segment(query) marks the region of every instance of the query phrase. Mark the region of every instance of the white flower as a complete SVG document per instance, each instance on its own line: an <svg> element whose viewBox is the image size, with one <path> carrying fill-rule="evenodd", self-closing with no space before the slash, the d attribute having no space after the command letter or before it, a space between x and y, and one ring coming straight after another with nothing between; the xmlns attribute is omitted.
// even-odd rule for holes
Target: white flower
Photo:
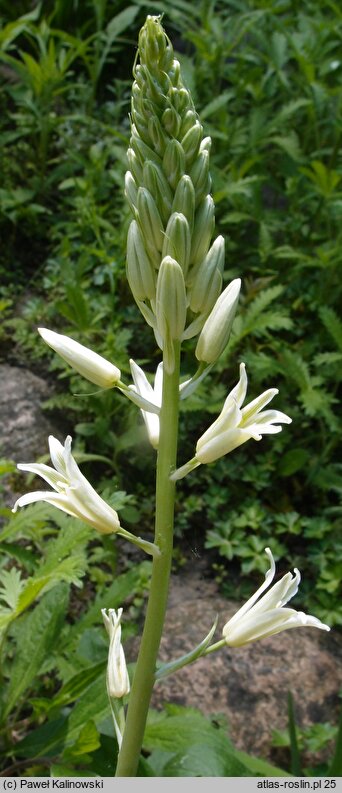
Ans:
<svg viewBox="0 0 342 793"><path fill-rule="evenodd" d="M44 328L37 328L40 334L46 343L68 363L73 368L84 377L91 382L105 389L114 387L120 379L121 374L119 369L114 365L98 354L73 339L66 336Z"/></svg>
<svg viewBox="0 0 342 793"><path fill-rule="evenodd" d="M154 387L151 386L143 370L131 359L130 364L131 371L134 383L134 386L130 386L131 391L134 387L135 392L149 402L160 408L162 401L163 373L163 365L161 362L157 368L154 381ZM159 416L155 413L141 409L142 415L145 422L150 442L156 450L159 442Z"/></svg>
<svg viewBox="0 0 342 793"><path fill-rule="evenodd" d="M267 594L260 598L263 592L270 586L275 574L275 562L270 549L266 547L265 551L270 561L270 567L265 576L265 581L255 593L225 625L222 634L228 646L241 646L249 643L278 633L291 628L310 626L329 631L329 627L316 618L302 612L298 612L291 608L283 608L297 592L301 577L299 572L295 567L294 576L289 572L273 585Z"/></svg>
<svg viewBox="0 0 342 793"><path fill-rule="evenodd" d="M121 642L121 618L123 610L121 607L117 612L113 609L108 609L108 615L106 609L101 610L104 622L110 641L107 671L107 686L109 696L115 698L121 698L130 692L130 684L126 664L124 652Z"/></svg>
<svg viewBox="0 0 342 793"><path fill-rule="evenodd" d="M247 377L244 363L240 364L240 380L227 397L220 415L198 441L196 448L196 459L198 463L209 463L230 452L251 438L258 441L266 434L279 433L282 428L279 423L291 423L291 418L277 410L268 410L261 412L265 405L278 393L278 389L274 388L268 389L242 409L242 405L245 399L247 388Z"/></svg>
<svg viewBox="0 0 342 793"><path fill-rule="evenodd" d="M240 377L239 381L229 394L217 419L200 438L197 443L195 456L183 466L174 471L170 478L174 481L182 478L202 463L210 463L230 452L250 439L260 441L263 435L277 433L282 430L280 423L290 424L292 421L290 417L278 410L261 410L278 393L278 389L270 388L243 408L242 407L247 392L247 377L244 363L240 364Z"/></svg>
<svg viewBox="0 0 342 793"><path fill-rule="evenodd" d="M39 475L56 491L35 491L22 496L17 500L12 511L15 512L18 508L37 501L45 501L65 512L84 521L101 533L111 533L120 530L120 524L117 512L108 505L96 492L81 472L71 453L71 444L72 440L70 436L66 438L64 446L53 436L49 436L50 457L55 468L42 464L18 464L18 469Z"/></svg>

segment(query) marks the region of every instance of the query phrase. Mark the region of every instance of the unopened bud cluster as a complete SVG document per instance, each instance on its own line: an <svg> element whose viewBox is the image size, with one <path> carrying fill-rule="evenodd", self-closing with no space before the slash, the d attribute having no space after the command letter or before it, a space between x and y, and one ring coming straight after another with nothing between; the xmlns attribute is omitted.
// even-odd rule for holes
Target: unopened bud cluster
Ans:
<svg viewBox="0 0 342 793"><path fill-rule="evenodd" d="M126 195L134 216L129 229L127 253L127 276L134 297L145 319L154 330L158 345L163 349L166 366L173 370L173 341L194 337L201 331L221 292L224 261L224 240L221 235L211 244L214 228L214 203L210 194L211 184L209 165L210 138L204 136L190 94L182 82L179 62L175 59L172 46L162 27L159 17L149 16L140 33L139 42L139 61L135 67L132 94L130 146L128 150L129 169L125 182ZM202 348L207 352L207 345L200 345L200 353Z"/></svg>

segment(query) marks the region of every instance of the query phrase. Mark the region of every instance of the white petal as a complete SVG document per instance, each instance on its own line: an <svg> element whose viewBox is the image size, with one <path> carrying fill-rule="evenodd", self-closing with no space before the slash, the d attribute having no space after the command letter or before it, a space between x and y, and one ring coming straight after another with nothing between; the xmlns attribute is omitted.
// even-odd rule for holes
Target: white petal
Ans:
<svg viewBox="0 0 342 793"><path fill-rule="evenodd" d="M133 359L130 359L130 366L133 380L136 387L138 393L146 399L154 403L154 393L153 389L148 380L142 368L135 363Z"/></svg>
<svg viewBox="0 0 342 793"><path fill-rule="evenodd" d="M254 417L253 422L255 424L264 423L271 424L276 422L289 424L292 423L292 419L288 416L282 412L277 410L268 410L262 412Z"/></svg>
<svg viewBox="0 0 342 793"><path fill-rule="evenodd" d="M161 408L162 400L163 378L163 364L164 363L160 362L157 367L154 382L154 395L155 403Z"/></svg>
<svg viewBox="0 0 342 793"><path fill-rule="evenodd" d="M246 368L244 363L240 363L240 378L236 386L232 390L229 394L225 402L225 406L228 406L231 400L235 400L238 406L241 407L246 397L248 381L247 378Z"/></svg>
<svg viewBox="0 0 342 793"><path fill-rule="evenodd" d="M200 463L210 463L230 452L244 443L251 438L251 434L248 430L238 429L240 428L227 431L218 436L216 436L204 444L199 446L199 441L196 448L196 457Z"/></svg>
<svg viewBox="0 0 342 793"><path fill-rule="evenodd" d="M224 627L223 633L227 627L233 625L241 619L253 608L255 609L255 604L259 599L262 594L270 585L274 578L276 569L273 554L268 546L265 550L270 562L270 568L266 572L264 581L256 591L249 599L228 622Z"/></svg>
<svg viewBox="0 0 342 793"><path fill-rule="evenodd" d="M42 478L57 491L59 490L59 486L62 475L61 473L46 465L36 463L38 464L18 464L17 467L20 470L30 473L36 474ZM65 483L68 481L63 477Z"/></svg>
<svg viewBox="0 0 342 793"><path fill-rule="evenodd" d="M277 388L271 388L262 393L260 396L255 399L242 409L242 421L244 426L248 425L248 421L254 421L255 414L259 413L265 405L269 403L279 392Z"/></svg>
<svg viewBox="0 0 342 793"><path fill-rule="evenodd" d="M196 449L199 450L210 441L215 439L224 432L230 431L234 431L239 425L241 417L241 412L234 399L228 408L223 408L221 412L217 418L209 428L205 432L198 441Z"/></svg>
<svg viewBox="0 0 342 793"><path fill-rule="evenodd" d="M62 445L54 436L50 435L49 438L49 443L50 455L52 463L55 469L59 472L65 477L67 477L67 472L64 455L65 449ZM71 443L71 437L70 440Z"/></svg>
<svg viewBox="0 0 342 793"><path fill-rule="evenodd" d="M252 610L254 615L261 612L265 612L275 608L279 608L287 603L297 593L300 580L300 575L297 569L295 577L292 576L291 572L286 574L272 586L270 590L253 606Z"/></svg>

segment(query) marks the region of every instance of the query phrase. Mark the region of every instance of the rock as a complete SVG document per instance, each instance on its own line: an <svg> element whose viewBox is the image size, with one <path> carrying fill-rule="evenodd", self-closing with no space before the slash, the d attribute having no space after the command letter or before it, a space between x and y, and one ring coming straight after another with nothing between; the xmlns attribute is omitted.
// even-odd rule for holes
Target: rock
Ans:
<svg viewBox="0 0 342 793"><path fill-rule="evenodd" d="M207 715L222 713L228 719L230 736L237 748L277 762L280 756L271 748L271 730L287 728L287 699L289 690L293 693L297 723L302 727L319 722L337 722L339 689L341 685L341 663L342 651L341 636L319 631L312 628L291 630L238 649L228 647L199 660L157 684L153 695L152 706L159 708L167 701L197 708ZM215 638L219 640L223 624L239 609L239 604L224 599L219 593L215 582L205 579L193 569L190 573L173 576L164 635L161 645L160 660L167 662L189 651L205 637L219 613L219 622ZM310 761L318 759L310 757Z"/></svg>
<svg viewBox="0 0 342 793"><path fill-rule="evenodd" d="M1 363L0 368L0 409L2 421L0 444L0 455L18 462L33 462L40 456L48 452L48 434L60 434L49 417L44 416L41 405L51 394L49 387L46 381L26 369ZM13 502L13 496L10 491L7 477L5 488L5 501L10 506ZM11 487L13 482L11 477Z"/></svg>

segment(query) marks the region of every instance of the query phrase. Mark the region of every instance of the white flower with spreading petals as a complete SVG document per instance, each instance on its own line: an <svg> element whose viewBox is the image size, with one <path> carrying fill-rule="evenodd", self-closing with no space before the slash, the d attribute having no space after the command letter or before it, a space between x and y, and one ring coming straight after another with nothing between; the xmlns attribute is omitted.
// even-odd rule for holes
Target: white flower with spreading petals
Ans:
<svg viewBox="0 0 342 793"><path fill-rule="evenodd" d="M108 610L108 615L106 609L102 609L101 611L106 629L109 636L110 642L107 671L107 687L109 696L115 698L121 698L130 692L130 685L124 652L121 642L121 618L123 609L119 608L116 612L113 608Z"/></svg>
<svg viewBox="0 0 342 793"><path fill-rule="evenodd" d="M279 391L275 388L268 389L246 406L242 407L247 391L247 377L245 363L240 364L240 380L229 394L218 417L197 442L195 457L172 474L171 479L176 480L181 478L202 463L210 463L232 451L250 439L260 441L263 435L279 433L282 429L281 423L290 424L292 420L289 416L277 410L262 410Z"/></svg>
<svg viewBox="0 0 342 793"><path fill-rule="evenodd" d="M50 455L54 468L46 465L37 463L31 464L18 464L18 469L39 475L52 487L54 491L35 491L22 496L17 500L12 511L15 512L18 508L37 501L45 501L65 512L84 521L101 533L109 533L116 532L121 528L117 512L108 505L96 492L81 472L71 453L71 444L72 440L70 436L66 438L64 446L53 436L49 436Z"/></svg>
<svg viewBox="0 0 342 793"><path fill-rule="evenodd" d="M142 368L140 367L131 359L130 364L131 371L134 383L134 386L129 386L130 390L134 390L138 395L148 402L153 404L160 409L162 401L163 375L163 365L161 362L157 368L154 381L154 387L151 386ZM157 450L159 441L159 415L143 409L141 409L142 414L147 430L149 439L153 447Z"/></svg>
<svg viewBox="0 0 342 793"><path fill-rule="evenodd" d="M329 627L316 618L290 608L284 608L288 602L297 592L301 577L299 572L295 567L294 576L289 572L273 585L267 594L261 595L267 590L274 578L275 572L275 562L270 549L266 547L265 551L270 561L270 567L265 576L265 581L255 593L237 612L225 625L222 632L227 645L237 647L278 633L296 627L310 626L329 631Z"/></svg>

